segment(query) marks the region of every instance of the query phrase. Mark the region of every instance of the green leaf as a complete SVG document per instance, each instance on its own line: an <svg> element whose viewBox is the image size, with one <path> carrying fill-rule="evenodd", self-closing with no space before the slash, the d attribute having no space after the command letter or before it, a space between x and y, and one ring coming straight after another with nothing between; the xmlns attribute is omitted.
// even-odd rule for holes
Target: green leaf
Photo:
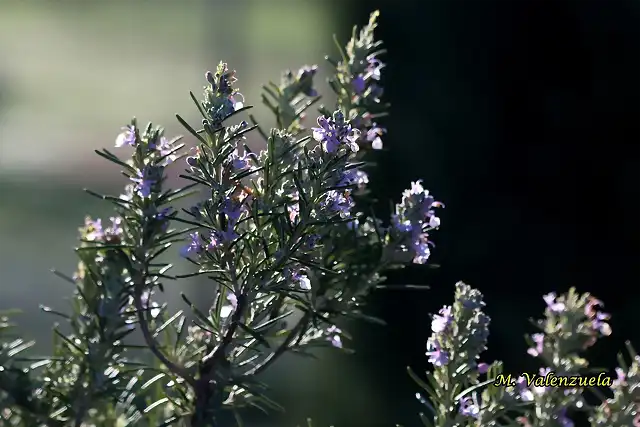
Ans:
<svg viewBox="0 0 640 427"><path fill-rule="evenodd" d="M493 383L496 379L489 379L484 381L467 388L458 394L454 397L454 401L458 401L458 400L475 391L481 388Z"/></svg>
<svg viewBox="0 0 640 427"><path fill-rule="evenodd" d="M166 375L165 373L160 373L150 379L143 384L140 388L143 390L147 389L159 380L167 376Z"/></svg>
<svg viewBox="0 0 640 427"><path fill-rule="evenodd" d="M164 330L183 314L183 313L182 309L172 316L155 330L153 336L156 337Z"/></svg>
<svg viewBox="0 0 640 427"><path fill-rule="evenodd" d="M105 149L101 150L103 151L98 150L94 150L96 154L97 154L101 157L105 158L105 159L122 167L127 171L134 175L137 173L136 169L121 160L116 156L112 153Z"/></svg>
<svg viewBox="0 0 640 427"><path fill-rule="evenodd" d="M261 334L254 330L252 328L241 322L238 322L238 326L243 330L248 333L251 337L255 339L263 345L268 348L271 348L271 346L265 338Z"/></svg>
<svg viewBox="0 0 640 427"><path fill-rule="evenodd" d="M210 328L213 326L210 319L195 306L187 297L184 293L179 294L183 300L188 304L193 312L200 321L203 322L204 326Z"/></svg>
<svg viewBox="0 0 640 427"><path fill-rule="evenodd" d="M176 114L177 119L182 125L186 129L199 141L204 145L208 145L206 141L203 137L199 135L197 131L192 128L180 115Z"/></svg>
<svg viewBox="0 0 640 427"><path fill-rule="evenodd" d="M156 401L145 408L143 412L147 413L157 408L162 405L166 404L170 400L166 397L165 397Z"/></svg>
<svg viewBox="0 0 640 427"><path fill-rule="evenodd" d="M198 109L198 110L204 119L209 120L210 120L210 118L206 112L204 110L201 103L196 97L192 91L189 92L191 98Z"/></svg>

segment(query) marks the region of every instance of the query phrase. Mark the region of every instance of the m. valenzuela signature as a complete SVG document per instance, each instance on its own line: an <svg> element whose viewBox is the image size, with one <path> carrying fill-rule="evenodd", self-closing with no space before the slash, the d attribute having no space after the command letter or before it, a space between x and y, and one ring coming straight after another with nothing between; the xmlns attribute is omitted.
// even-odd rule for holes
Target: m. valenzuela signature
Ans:
<svg viewBox="0 0 640 427"><path fill-rule="evenodd" d="M553 371L544 375L540 375L532 373L523 373L516 377L510 374L507 375L501 374L497 376L493 384L495 387L502 386L516 386L518 378L524 378L528 387L555 387L570 388L593 387L607 387L611 386L613 381L611 377L603 373L596 375L589 375L585 376L577 375L566 376L556 375Z"/></svg>

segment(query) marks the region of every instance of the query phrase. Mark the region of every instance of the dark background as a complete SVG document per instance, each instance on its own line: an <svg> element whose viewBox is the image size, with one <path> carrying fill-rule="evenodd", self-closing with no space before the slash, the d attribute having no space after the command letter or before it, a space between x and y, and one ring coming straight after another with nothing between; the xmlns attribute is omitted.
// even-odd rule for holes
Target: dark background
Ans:
<svg viewBox="0 0 640 427"><path fill-rule="evenodd" d="M425 368L424 345L429 333L430 313L452 300L453 284L460 279L483 291L492 323L487 360L502 359L510 372L537 369L536 361L525 354L524 333L533 331L527 319L542 314L542 295L552 290L563 292L572 286L601 298L612 315L613 334L590 351L593 366L613 367L615 354L628 338L640 346L637 317L640 289L639 250L639 136L640 100L639 1L491 1L487 0L413 1L354 1L354 15L364 18L373 7L381 10L379 36L387 46L386 94L392 105L392 116L385 121L390 131L385 142L390 151L379 156L380 167L391 172L371 185L384 198L395 198L411 179L424 178L424 185L446 204L441 232L436 233L433 261L442 266L436 270L413 268L391 277L392 282L429 284L432 290L422 292L380 291L373 299L373 310L389 321L389 332L381 333L374 327L365 328L370 338L360 345L359 357L385 386L389 399L399 401L397 421L410 422L418 405L396 395L410 396L411 381L403 375L403 365Z"/></svg>

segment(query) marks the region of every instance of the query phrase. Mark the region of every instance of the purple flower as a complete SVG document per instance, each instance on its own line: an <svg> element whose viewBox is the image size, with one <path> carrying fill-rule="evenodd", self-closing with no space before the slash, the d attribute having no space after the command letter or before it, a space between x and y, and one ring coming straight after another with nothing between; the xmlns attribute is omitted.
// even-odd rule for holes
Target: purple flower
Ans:
<svg viewBox="0 0 640 427"><path fill-rule="evenodd" d="M334 325L333 325L327 329L326 333L328 337L328 339L332 346L338 348L343 348L343 344L342 342L341 335L342 331Z"/></svg>
<svg viewBox="0 0 640 427"><path fill-rule="evenodd" d="M330 119L324 116L318 117L317 122L320 127L313 129L313 138L317 141L323 144L324 150L328 153L335 153L343 144L348 146L352 152L356 152L360 149L356 142L360 135L360 131L354 128L346 121L342 112L336 111Z"/></svg>
<svg viewBox="0 0 640 427"><path fill-rule="evenodd" d="M340 217L345 218L350 217L350 210L354 207L355 203L347 192L340 192L335 190L331 190L326 193L325 199L322 203L322 207L326 208L330 214L339 214Z"/></svg>
<svg viewBox="0 0 640 427"><path fill-rule="evenodd" d="M253 157L251 153L247 152L241 156L237 148L232 152L230 157L231 163L232 168L236 171L241 171L250 167L250 161Z"/></svg>
<svg viewBox="0 0 640 427"><path fill-rule="evenodd" d="M422 237L417 240L413 243L413 248L415 252L413 263L418 264L426 264L430 256L430 246L431 242L427 241L426 237ZM426 236L425 234L421 236Z"/></svg>
<svg viewBox="0 0 640 427"><path fill-rule="evenodd" d="M613 381L613 384L617 387L619 387L626 384L627 375L626 374L622 368L618 367L614 369L617 375L617 379Z"/></svg>
<svg viewBox="0 0 640 427"><path fill-rule="evenodd" d="M407 219L401 220L397 214L393 214L395 215L392 215L392 224L394 228L398 231L402 233L409 233L413 230L413 225L410 220Z"/></svg>
<svg viewBox="0 0 640 427"><path fill-rule="evenodd" d="M300 207L299 203L295 203L293 204L287 205L287 209L290 221L294 224L296 222L299 216L300 212Z"/></svg>
<svg viewBox="0 0 640 427"><path fill-rule="evenodd" d="M352 86L354 91L357 95L361 95L365 91L366 87L365 78L361 75L357 75L352 81Z"/></svg>
<svg viewBox="0 0 640 427"><path fill-rule="evenodd" d="M228 243L232 242L240 236L228 223L226 230L219 230L215 232L215 234L219 240L215 240L215 246L210 247L219 247L223 243ZM211 242L214 242L213 237Z"/></svg>
<svg viewBox="0 0 640 427"><path fill-rule="evenodd" d="M603 306L603 303L599 300L591 296L585 307L584 311L585 315L590 319L591 323L591 329L595 332L600 334L606 336L610 335L612 331L610 326L606 321L610 319L610 315L606 313L597 310L597 306Z"/></svg>
<svg viewBox="0 0 640 427"><path fill-rule="evenodd" d="M218 248L222 245L222 239L218 233L214 231L210 234L209 239L206 246L207 250L214 250Z"/></svg>
<svg viewBox="0 0 640 427"><path fill-rule="evenodd" d="M379 150L383 148L383 143L381 137L386 131L384 128L377 127L374 123L374 127L368 130L366 134L366 140L371 143L372 149Z"/></svg>
<svg viewBox="0 0 640 427"><path fill-rule="evenodd" d="M122 225L124 220L120 217L110 217L111 225L105 229L105 235L107 236L120 237L124 234L124 230Z"/></svg>
<svg viewBox="0 0 640 427"><path fill-rule="evenodd" d="M152 318L156 318L160 314L161 308L157 303L150 300L151 296L150 291L146 290L141 295L141 301L142 307L150 312Z"/></svg>
<svg viewBox="0 0 640 427"><path fill-rule="evenodd" d="M376 83L370 83L371 80L379 81L381 76L381 69L384 68L384 64L378 59L373 56L366 59L368 63L366 68L364 74L358 74L354 76L351 82L351 85L355 94L361 96L369 89L368 94L364 97L372 96L372 98L377 99L381 94L381 88Z"/></svg>
<svg viewBox="0 0 640 427"><path fill-rule="evenodd" d="M239 219L242 214L246 211L246 207L243 201L235 200L229 197L227 197L223 200L220 212L225 214L229 222L234 225Z"/></svg>
<svg viewBox="0 0 640 427"><path fill-rule="evenodd" d="M344 186L357 185L358 187L362 187L369 183L369 179L367 174L363 171L356 169L357 168L347 169L348 170L343 171L340 179L337 185L340 186Z"/></svg>
<svg viewBox="0 0 640 427"><path fill-rule="evenodd" d="M380 80L381 74L381 70L385 65L378 59L374 57L367 58L369 64L367 68L367 76L375 80Z"/></svg>
<svg viewBox="0 0 640 427"><path fill-rule="evenodd" d="M534 357L537 357L542 354L543 350L544 340L544 334L540 333L536 333L531 336L532 339L535 345L535 346L528 349L527 353Z"/></svg>
<svg viewBox="0 0 640 427"><path fill-rule="evenodd" d="M561 302L556 302L556 293L552 292L548 294L543 296L543 298L548 307L552 312L556 313L560 313L566 309L565 304Z"/></svg>
<svg viewBox="0 0 640 427"><path fill-rule="evenodd" d="M477 369L479 374L483 374L487 373L489 369L489 365L486 363L480 363L477 365Z"/></svg>
<svg viewBox="0 0 640 427"><path fill-rule="evenodd" d="M233 293L228 293L226 297L226 299L228 303L223 305L220 310L220 314L221 318L225 319L227 318L236 310L237 306L237 296Z"/></svg>
<svg viewBox="0 0 640 427"><path fill-rule="evenodd" d="M189 235L190 239L191 239L188 245L182 248L180 254L185 258L191 255L196 254L200 254L203 250L203 244L202 239L199 233L195 232Z"/></svg>
<svg viewBox="0 0 640 427"><path fill-rule="evenodd" d="M300 290L307 291L311 290L311 283L306 273L302 268L298 267L287 267L284 271L284 275L286 279L300 289Z"/></svg>
<svg viewBox="0 0 640 427"><path fill-rule="evenodd" d="M242 94L238 92L228 98L232 106L233 110L233 111L237 111L243 108L244 108L244 98ZM242 101L237 101L234 97L235 96L240 96L241 100Z"/></svg>
<svg viewBox="0 0 640 427"><path fill-rule="evenodd" d="M437 334L443 332L451 323L453 319L451 312L451 306L445 306L440 310L438 315L434 315L432 320L431 327L432 331Z"/></svg>
<svg viewBox="0 0 640 427"><path fill-rule="evenodd" d="M449 356L447 352L441 348L440 343L436 340L430 337L427 342L427 351L425 354L429 357L428 361L434 365L434 366L439 367L446 365L449 361Z"/></svg>
<svg viewBox="0 0 640 427"><path fill-rule="evenodd" d="M303 246L304 250L313 250L317 245L321 238L321 236L317 234L310 234L312 235L307 235L304 239Z"/></svg>
<svg viewBox="0 0 640 427"><path fill-rule="evenodd" d="M532 389L533 394L537 395L539 396L544 394L549 388L550 387L540 386L533 386ZM540 377L544 377L548 375L551 371L551 369L547 367L548 368L540 368L539 371L539 375Z"/></svg>
<svg viewBox="0 0 640 427"><path fill-rule="evenodd" d="M411 188L403 192L402 202L396 205L396 211L391 218L393 227L399 240L400 248L405 250L409 249L414 253L414 258L413 262L417 264L423 264L428 261L430 254L430 247L434 244L428 240L428 235L423 232L440 227L440 219L436 216L433 208L442 207L441 203L435 201L423 187L420 180L411 183ZM410 248L407 247L407 243L410 243Z"/></svg>
<svg viewBox="0 0 640 427"><path fill-rule="evenodd" d="M119 148L125 146L125 145L134 146L136 145L136 129L134 125L130 125L122 128L123 132L118 135L115 141L115 147Z"/></svg>
<svg viewBox="0 0 640 427"><path fill-rule="evenodd" d="M121 217L111 217L109 226L105 228L101 219L92 220L90 217L86 217L84 227L81 229L83 240L94 242L113 242L114 237L118 242L124 234L124 230L122 225L123 221Z"/></svg>
<svg viewBox="0 0 640 427"><path fill-rule="evenodd" d="M516 388L519 398L525 402L529 402L534 400L533 394L527 386L527 381L524 376L520 376L516 383Z"/></svg>
<svg viewBox="0 0 640 427"><path fill-rule="evenodd" d="M163 165L167 165L171 163L177 159L177 155L172 151L176 148L173 145L173 141L169 141L166 137L162 136L156 147L161 156L164 157Z"/></svg>
<svg viewBox="0 0 640 427"><path fill-rule="evenodd" d="M158 168L150 165L146 165L142 171L137 171L137 175L134 179L132 176L131 181L135 183L135 190L137 194L144 198L148 197L152 194L154 185L158 182L159 174Z"/></svg>
<svg viewBox="0 0 640 427"><path fill-rule="evenodd" d="M477 400L477 396L474 392L473 397L465 397L460 400L459 405L460 405L459 410L462 415L474 418L478 417L480 412L480 408Z"/></svg>
<svg viewBox="0 0 640 427"><path fill-rule="evenodd" d="M591 321L591 327L593 331L598 333L604 336L609 336L612 332L610 325L605 321L610 319L610 315L606 313L598 312L595 317Z"/></svg>
<svg viewBox="0 0 640 427"><path fill-rule="evenodd" d="M102 241L104 238L104 233L102 225L102 220L100 219L93 220L89 217L85 217L84 235L84 239L88 241Z"/></svg>

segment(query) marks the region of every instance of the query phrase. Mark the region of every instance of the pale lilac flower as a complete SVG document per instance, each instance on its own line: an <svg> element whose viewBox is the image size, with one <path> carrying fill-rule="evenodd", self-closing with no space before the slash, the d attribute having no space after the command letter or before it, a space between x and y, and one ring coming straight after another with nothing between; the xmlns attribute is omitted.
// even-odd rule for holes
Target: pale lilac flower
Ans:
<svg viewBox="0 0 640 427"><path fill-rule="evenodd" d="M398 231L402 233L408 233L412 231L413 227L413 225L409 219L405 219L401 220L397 214L393 214L395 215L392 215L392 224L394 228Z"/></svg>
<svg viewBox="0 0 640 427"><path fill-rule="evenodd" d="M423 239L421 239L414 242L413 247L415 254L413 260L414 264L426 264L431 254L430 249L430 242Z"/></svg>
<svg viewBox="0 0 640 427"><path fill-rule="evenodd" d="M104 231L102 225L102 220L100 219L93 220L89 217L85 217L85 227L84 225L85 232L84 239L88 241L102 241L104 238Z"/></svg>
<svg viewBox="0 0 640 427"><path fill-rule="evenodd" d="M591 320L591 326L594 331L604 336L609 336L612 332L610 325L605 321L610 319L610 315L606 313L597 312L595 318Z"/></svg>
<svg viewBox="0 0 640 427"><path fill-rule="evenodd" d="M140 196L144 198L149 197L152 193L154 185L158 182L159 171L157 168L150 165L146 165L142 171L137 171L137 176L130 179L135 185L135 192Z"/></svg>
<svg viewBox="0 0 640 427"><path fill-rule="evenodd" d="M238 92L237 91L234 95L229 97L230 102L233 106L234 111L237 111L243 108L244 108L244 98L242 94ZM241 100L242 101L237 101L233 96L240 96Z"/></svg>
<svg viewBox="0 0 640 427"><path fill-rule="evenodd" d="M380 80L381 76L381 70L385 65L378 59L374 57L367 58L369 64L367 68L367 76L375 80Z"/></svg>
<svg viewBox="0 0 640 427"><path fill-rule="evenodd" d="M118 148L122 147L126 145L135 146L136 142L136 128L131 125L123 128L123 132L118 135L115 141L115 147Z"/></svg>
<svg viewBox="0 0 640 427"><path fill-rule="evenodd" d="M299 203L295 203L293 204L287 205L287 209L290 221L293 223L295 223L299 216L300 212L300 208Z"/></svg>
<svg viewBox="0 0 640 427"><path fill-rule="evenodd" d="M539 396L544 394L549 388L550 387L542 386L536 386L534 385L531 389L534 394ZM540 377L544 377L548 375L551 371L551 369L547 367L548 368L540 368L539 371L539 375Z"/></svg>
<svg viewBox="0 0 640 427"><path fill-rule="evenodd" d="M237 147L231 155L231 163L234 170L239 171L246 169L250 166L250 161L251 157L250 153L246 153L240 157L239 153L239 149L238 151Z"/></svg>
<svg viewBox="0 0 640 427"><path fill-rule="evenodd" d="M311 283L309 278L305 275L300 275L300 276L297 281L298 284L301 290L306 291L312 290L311 289Z"/></svg>
<svg viewBox="0 0 640 427"><path fill-rule="evenodd" d="M83 240L94 242L103 242L107 241L112 237L120 238L124 235L124 230L122 225L123 221L121 217L110 217L110 225L105 228L101 219L92 220L90 217L86 217L83 230Z"/></svg>
<svg viewBox="0 0 640 427"><path fill-rule="evenodd" d="M307 291L311 290L311 283L309 278L306 272L302 268L298 267L287 267L284 271L284 275L286 279L299 288L300 290Z"/></svg>
<svg viewBox="0 0 640 427"><path fill-rule="evenodd" d="M328 339L332 346L338 348L343 348L343 344L342 342L341 335L342 331L334 325L333 325L327 329L326 333L328 337Z"/></svg>
<svg viewBox="0 0 640 427"><path fill-rule="evenodd" d="M439 312L439 314L434 315L432 320L431 327L432 331L437 334L442 332L452 323L453 317L451 311L451 306L444 306Z"/></svg>
<svg viewBox="0 0 640 427"><path fill-rule="evenodd" d="M330 214L339 214L340 217L345 218L350 217L350 211L355 205L355 203L351 197L347 193L334 190L329 190L325 196L325 200L321 203L322 207L326 208Z"/></svg>
<svg viewBox="0 0 640 427"><path fill-rule="evenodd" d="M603 303L599 300L591 296L588 302L585 307L584 314L590 319L591 323L591 329L596 332L604 336L608 336L612 333L610 325L606 322L611 318L609 314L597 310L598 306L603 306Z"/></svg>
<svg viewBox="0 0 640 427"><path fill-rule="evenodd" d="M231 292L227 294L226 299L228 303L222 306L220 310L220 316L224 319L228 318L236 309L237 307L237 297L234 292L233 294Z"/></svg>
<svg viewBox="0 0 640 427"><path fill-rule="evenodd" d="M355 168L354 168L343 171L340 179L337 185L340 186L344 186L357 185L358 187L362 187L369 183L369 178L367 173Z"/></svg>
<svg viewBox="0 0 640 427"><path fill-rule="evenodd" d="M383 143L381 137L386 131L386 129L376 126L374 122L372 129L367 130L366 135L366 140L371 143L372 148L375 150L379 150L383 148Z"/></svg>
<svg viewBox="0 0 640 427"><path fill-rule="evenodd" d="M142 307L150 312L152 318L156 318L160 313L161 309L158 303L150 300L151 295L150 291L146 290L141 294L141 298Z"/></svg>
<svg viewBox="0 0 640 427"><path fill-rule="evenodd" d="M459 403L460 407L459 410L462 415L474 418L478 417L480 412L480 408L477 400L477 396L474 392L472 397L465 397L461 399Z"/></svg>
<svg viewBox="0 0 640 427"><path fill-rule="evenodd" d="M159 141L156 147L162 157L164 157L163 165L167 165L175 161L178 156L172 152L174 149L172 141L169 141L166 137L162 136Z"/></svg>
<svg viewBox="0 0 640 427"><path fill-rule="evenodd" d="M234 227L236 225L229 222L226 229L224 230L220 230L216 231L217 236L219 237L220 242L229 243L233 241L240 236L239 235L235 230Z"/></svg>
<svg viewBox="0 0 640 427"><path fill-rule="evenodd" d="M225 214L228 220L231 224L235 225L241 216L246 210L246 205L243 201L237 200L232 199L234 198L227 197L223 200L220 212Z"/></svg>
<svg viewBox="0 0 640 427"><path fill-rule="evenodd" d="M555 292L552 292L548 294L543 296L543 298L548 307L552 312L556 313L560 313L566 309L565 304L561 302L557 302L556 300L556 296Z"/></svg>
<svg viewBox="0 0 640 427"><path fill-rule="evenodd" d="M544 334L540 333L536 333L531 336L532 339L535 345L535 346L528 349L527 353L534 357L537 357L542 354L543 350L544 340Z"/></svg>
<svg viewBox="0 0 640 427"><path fill-rule="evenodd" d="M489 369L489 365L486 363L480 363L477 365L477 369L478 373L483 374L487 373Z"/></svg>
<svg viewBox="0 0 640 427"><path fill-rule="evenodd" d="M518 395L522 401L529 402L534 401L534 396L531 390L527 386L526 378L521 375L516 382L516 388Z"/></svg>
<svg viewBox="0 0 640 427"><path fill-rule="evenodd" d="M623 369L619 367L618 366L615 370L617 377L613 382L613 386L619 387L626 384L626 380L627 376Z"/></svg>
<svg viewBox="0 0 640 427"><path fill-rule="evenodd" d="M436 340L430 337L427 341L427 351L425 354L429 357L428 360L430 364L431 362L434 366L439 367L443 366L447 364L449 360L449 356L447 352L441 348L440 343Z"/></svg>
<svg viewBox="0 0 640 427"><path fill-rule="evenodd" d="M324 150L328 153L335 153L343 144L349 147L352 152L356 152L360 149L357 143L360 133L359 129L355 129L346 121L342 112L336 111L330 119L324 116L317 117L318 128L313 128L313 138L317 141L322 143Z"/></svg>
<svg viewBox="0 0 640 427"><path fill-rule="evenodd" d="M209 239L207 243L207 250L214 250L218 248L223 244L222 240L217 232L213 231L215 232L210 233Z"/></svg>
<svg viewBox="0 0 640 427"><path fill-rule="evenodd" d="M423 264L428 261L430 254L430 247L434 244L429 240L426 231L440 227L440 219L435 215L434 208L443 206L440 202L436 202L423 187L420 180L411 183L410 189L404 191L401 203L396 205L396 212L391 216L393 228L399 241L400 249L411 250L414 256L414 263L419 264Z"/></svg>
<svg viewBox="0 0 640 427"><path fill-rule="evenodd" d="M358 75L354 77L352 81L352 85L353 89L356 94L360 95L365 92L366 86L365 80L362 75Z"/></svg>
<svg viewBox="0 0 640 427"><path fill-rule="evenodd" d="M199 233L195 232L189 235L190 239L191 239L188 245L182 248L180 254L185 258L191 255L196 254L200 254L203 250L203 244L202 239Z"/></svg>

